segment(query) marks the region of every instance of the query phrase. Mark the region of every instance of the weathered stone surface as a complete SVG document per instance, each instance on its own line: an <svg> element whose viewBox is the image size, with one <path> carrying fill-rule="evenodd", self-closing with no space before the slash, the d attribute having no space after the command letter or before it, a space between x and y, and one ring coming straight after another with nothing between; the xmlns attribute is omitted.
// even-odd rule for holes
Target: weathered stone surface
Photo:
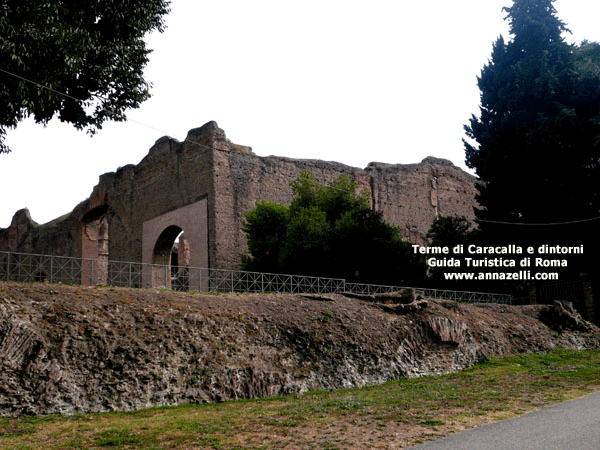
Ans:
<svg viewBox="0 0 600 450"><path fill-rule="evenodd" d="M474 218L473 208L476 204L474 199L477 192L475 185L476 178L455 166L448 160L431 157L427 157L420 164L395 165L379 163L370 163L366 169L371 179L373 208L382 211L387 221L399 227L404 239L414 243L422 244L426 243L426 235L432 223L437 215L446 216L459 215L470 219Z"/></svg>
<svg viewBox="0 0 600 450"><path fill-rule="evenodd" d="M191 260L206 260L211 268L238 268L240 263L240 255L247 252L246 238L241 228L241 221L247 211L255 207L257 201L263 200L287 203L294 197L289 184L304 170L311 171L319 182L329 184L344 173L357 182L358 186L371 192L373 209L383 212L385 220L399 227L404 238L414 243L425 244L425 236L436 215L462 215L472 219L475 202L475 178L446 160L428 157L418 164L400 165L372 163L364 170L335 162L277 157L258 157L250 148L231 143L214 121L190 131L183 143L166 137L158 139L145 158L138 165L129 165L101 176L90 197L75 208L71 214L41 226L34 223L26 211L18 212L9 228L0 232L0 250L152 263L152 255L143 258L144 223L206 199L208 220L201 241L209 243L208 256L200 258L195 253L207 250L190 247ZM103 232L103 236L89 235L92 227ZM190 242L199 238L188 235Z"/></svg>
<svg viewBox="0 0 600 450"><path fill-rule="evenodd" d="M295 295L195 295L162 291L60 286L44 284L0 283L0 415L65 413L132 409L189 402L208 402L296 393L314 389L331 389L368 385L402 377L444 373L467 367L491 356L501 356L519 352L541 352L556 348L599 348L600 330L590 323L582 330L580 323L562 319L560 331L538 320L551 306L464 305L448 301L427 301L427 308L414 308L401 312L382 309L379 304L336 295L319 298Z"/></svg>
<svg viewBox="0 0 600 450"><path fill-rule="evenodd" d="M568 302L554 301L551 307L546 309L539 315L539 319L545 324L554 330L561 331L564 329L571 329L583 331L590 331L590 322L584 320L577 310L573 306L572 302Z"/></svg>
<svg viewBox="0 0 600 450"><path fill-rule="evenodd" d="M17 248L24 246L31 245L31 240L37 230L37 223L32 220L29 210L25 208L16 212L12 220L9 228L5 230L0 230L0 242L5 246L7 251L16 251Z"/></svg>

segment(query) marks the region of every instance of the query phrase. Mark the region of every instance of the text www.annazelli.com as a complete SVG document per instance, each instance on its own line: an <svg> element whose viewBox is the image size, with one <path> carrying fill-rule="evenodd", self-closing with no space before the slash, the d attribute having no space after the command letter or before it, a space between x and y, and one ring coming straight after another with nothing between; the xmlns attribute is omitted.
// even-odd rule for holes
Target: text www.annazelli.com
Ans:
<svg viewBox="0 0 600 450"><path fill-rule="evenodd" d="M531 273L531 271L525 270L514 272L479 272L471 273L449 272L444 273L445 280L471 280L475 281L496 280L530 280L535 281L558 280L558 273L549 273L541 272Z"/></svg>

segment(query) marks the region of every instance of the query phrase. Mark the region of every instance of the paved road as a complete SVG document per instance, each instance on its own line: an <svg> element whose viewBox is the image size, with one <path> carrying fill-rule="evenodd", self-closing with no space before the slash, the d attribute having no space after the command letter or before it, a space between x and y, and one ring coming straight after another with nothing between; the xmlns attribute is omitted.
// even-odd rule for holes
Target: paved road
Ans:
<svg viewBox="0 0 600 450"><path fill-rule="evenodd" d="M600 450L600 392L575 400L565 402L516 418L494 423L410 448L416 450Z"/></svg>

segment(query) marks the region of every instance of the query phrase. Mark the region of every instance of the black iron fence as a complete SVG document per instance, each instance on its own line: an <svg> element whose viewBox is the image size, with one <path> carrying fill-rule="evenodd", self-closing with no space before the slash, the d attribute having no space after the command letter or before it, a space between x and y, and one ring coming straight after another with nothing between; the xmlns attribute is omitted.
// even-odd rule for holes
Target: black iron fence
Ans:
<svg viewBox="0 0 600 450"><path fill-rule="evenodd" d="M352 283L342 279L215 269L146 264L142 263L87 259L68 257L7 252L0 252L0 281L43 282L77 285L105 285L118 287L151 288L204 292L293 293L309 293L322 294L343 292L366 295L371 295L413 289L420 291L424 298L445 299L470 303L485 302L512 304L511 296L502 294L405 287L399 286Z"/></svg>

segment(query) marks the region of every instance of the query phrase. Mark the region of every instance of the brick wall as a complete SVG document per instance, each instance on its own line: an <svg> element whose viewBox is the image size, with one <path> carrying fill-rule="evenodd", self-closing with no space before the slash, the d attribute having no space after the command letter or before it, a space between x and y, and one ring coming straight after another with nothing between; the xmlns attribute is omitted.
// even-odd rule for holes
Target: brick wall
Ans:
<svg viewBox="0 0 600 450"><path fill-rule="evenodd" d="M436 215L463 215L472 219L475 193L475 178L446 160L429 157L418 164L398 165L372 163L365 169L355 168L337 162L256 156L250 148L231 143L216 123L210 122L200 128L191 130L183 143L167 137L158 140L140 164L127 166L101 176L90 197L75 208L71 214L44 225L39 225L32 221L27 211L18 211L10 227L0 231L0 250L57 254L68 256L89 256L94 247L82 242L83 228L92 220L107 220L109 258L113 260L142 261L143 223L206 199L207 208L206 230L208 246L208 264L214 268L238 268L241 255L247 252L245 236L241 228L241 218L261 200L289 203L293 196L290 184L304 170L311 171L319 182L328 184L347 173L360 187L371 190L373 208L382 211L386 221L398 226L404 238L416 243L424 243L426 234Z"/></svg>

